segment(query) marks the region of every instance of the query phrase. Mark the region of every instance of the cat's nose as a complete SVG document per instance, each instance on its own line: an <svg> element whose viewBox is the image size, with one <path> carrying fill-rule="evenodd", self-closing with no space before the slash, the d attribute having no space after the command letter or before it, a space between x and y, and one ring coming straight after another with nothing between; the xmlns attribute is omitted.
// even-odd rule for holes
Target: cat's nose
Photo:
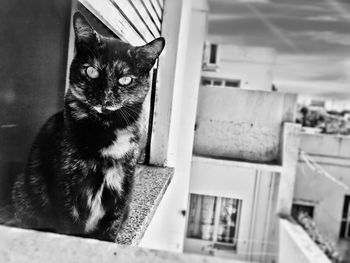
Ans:
<svg viewBox="0 0 350 263"><path fill-rule="evenodd" d="M110 101L105 101L102 105L103 108L110 107L114 106L112 105L114 104Z"/></svg>

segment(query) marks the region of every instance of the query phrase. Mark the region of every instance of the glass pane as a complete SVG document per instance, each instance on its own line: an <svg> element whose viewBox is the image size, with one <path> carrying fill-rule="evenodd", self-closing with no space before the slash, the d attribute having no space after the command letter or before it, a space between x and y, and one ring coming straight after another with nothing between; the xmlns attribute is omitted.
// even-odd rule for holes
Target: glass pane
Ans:
<svg viewBox="0 0 350 263"><path fill-rule="evenodd" d="M214 86L222 86L222 80L214 80L213 83Z"/></svg>
<svg viewBox="0 0 350 263"><path fill-rule="evenodd" d="M211 85L211 80L209 79L203 78L202 80L202 84L203 86L207 86Z"/></svg>
<svg viewBox="0 0 350 263"><path fill-rule="evenodd" d="M190 203L189 219L188 224L187 236L191 238L196 238L206 240L213 240L214 225L214 221L216 202L217 197L207 196L201 195L191 194Z"/></svg>
<svg viewBox="0 0 350 263"><path fill-rule="evenodd" d="M220 210L219 223L218 227L217 242L234 244L237 235L238 229L238 225L240 214L240 204L241 200L228 198L222 198Z"/></svg>
<svg viewBox="0 0 350 263"><path fill-rule="evenodd" d="M228 81L228 79L225 83L225 86L228 87L232 87L239 88L240 86L240 81Z"/></svg>
<svg viewBox="0 0 350 263"><path fill-rule="evenodd" d="M217 46L218 48L217 44L211 44L210 47L210 58L209 63L212 64L216 64L217 62Z"/></svg>

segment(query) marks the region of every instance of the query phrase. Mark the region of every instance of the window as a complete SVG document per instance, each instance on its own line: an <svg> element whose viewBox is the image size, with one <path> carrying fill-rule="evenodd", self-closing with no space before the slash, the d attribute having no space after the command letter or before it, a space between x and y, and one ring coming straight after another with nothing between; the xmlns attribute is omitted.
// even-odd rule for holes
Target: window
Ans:
<svg viewBox="0 0 350 263"><path fill-rule="evenodd" d="M217 57L218 53L217 55L218 49L218 45L216 44L210 44L209 59L209 64L217 64L218 56Z"/></svg>
<svg viewBox="0 0 350 263"><path fill-rule="evenodd" d="M212 43L206 42L204 46L203 55L203 62L202 67L203 71L216 71L218 70L219 58L219 48L218 44L214 44Z"/></svg>
<svg viewBox="0 0 350 263"><path fill-rule="evenodd" d="M240 217L241 212L242 200L230 198L207 196L203 195L191 194L190 203L190 211L188 225L187 237L190 238L212 241L215 248L227 249L236 251Z"/></svg>
<svg viewBox="0 0 350 263"><path fill-rule="evenodd" d="M212 85L212 81L210 79L204 78L202 80L202 85L204 86L208 86Z"/></svg>
<svg viewBox="0 0 350 263"><path fill-rule="evenodd" d="M239 88L240 86L240 81L238 80L227 80L225 81L225 85L226 87L230 87Z"/></svg>
<svg viewBox="0 0 350 263"><path fill-rule="evenodd" d="M298 217L301 212L305 213L311 217L312 219L314 216L314 207L313 205L299 204L293 204L292 207L292 216L297 219Z"/></svg>
<svg viewBox="0 0 350 263"><path fill-rule="evenodd" d="M340 238L345 238L350 239L350 206L350 197L348 194L344 199L344 203L343 207L341 224L340 231Z"/></svg>
<svg viewBox="0 0 350 263"><path fill-rule="evenodd" d="M203 77L202 80L202 85L205 86L216 86L229 87L240 88L241 81L239 80L233 80L223 79L213 78Z"/></svg>
<svg viewBox="0 0 350 263"><path fill-rule="evenodd" d="M213 83L214 86L222 86L223 82L222 80L214 80Z"/></svg>

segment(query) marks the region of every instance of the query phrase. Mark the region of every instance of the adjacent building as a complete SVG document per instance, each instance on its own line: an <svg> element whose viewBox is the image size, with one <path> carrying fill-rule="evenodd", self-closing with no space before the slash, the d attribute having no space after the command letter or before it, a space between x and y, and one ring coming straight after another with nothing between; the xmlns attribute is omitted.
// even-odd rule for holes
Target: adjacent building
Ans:
<svg viewBox="0 0 350 263"><path fill-rule="evenodd" d="M331 241L336 244L344 259L350 259L350 158L350 138L346 136L331 135L323 134L314 134L302 133L300 147L301 153L298 162L297 169L297 173L293 203L293 212L296 216L300 211L306 212L314 220L317 227L322 234Z"/></svg>
<svg viewBox="0 0 350 263"><path fill-rule="evenodd" d="M259 90L271 91L273 87L272 76L273 67L275 64L276 56L274 50L269 48L251 47L235 46L235 45L212 43L207 41L204 46L202 72L202 86L217 86L235 88Z"/></svg>

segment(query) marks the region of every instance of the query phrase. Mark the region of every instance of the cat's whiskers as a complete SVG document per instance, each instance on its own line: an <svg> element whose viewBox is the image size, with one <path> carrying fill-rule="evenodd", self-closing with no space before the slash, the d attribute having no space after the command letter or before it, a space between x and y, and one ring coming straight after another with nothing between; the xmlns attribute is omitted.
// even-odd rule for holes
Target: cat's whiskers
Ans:
<svg viewBox="0 0 350 263"><path fill-rule="evenodd" d="M134 113L138 115L140 113L133 107L128 105L124 105L125 109L128 110L129 110Z"/></svg>
<svg viewBox="0 0 350 263"><path fill-rule="evenodd" d="M129 120L128 122L128 117L123 110L123 108L121 108L120 111L121 116L123 119L127 124L128 127L130 124Z"/></svg>

